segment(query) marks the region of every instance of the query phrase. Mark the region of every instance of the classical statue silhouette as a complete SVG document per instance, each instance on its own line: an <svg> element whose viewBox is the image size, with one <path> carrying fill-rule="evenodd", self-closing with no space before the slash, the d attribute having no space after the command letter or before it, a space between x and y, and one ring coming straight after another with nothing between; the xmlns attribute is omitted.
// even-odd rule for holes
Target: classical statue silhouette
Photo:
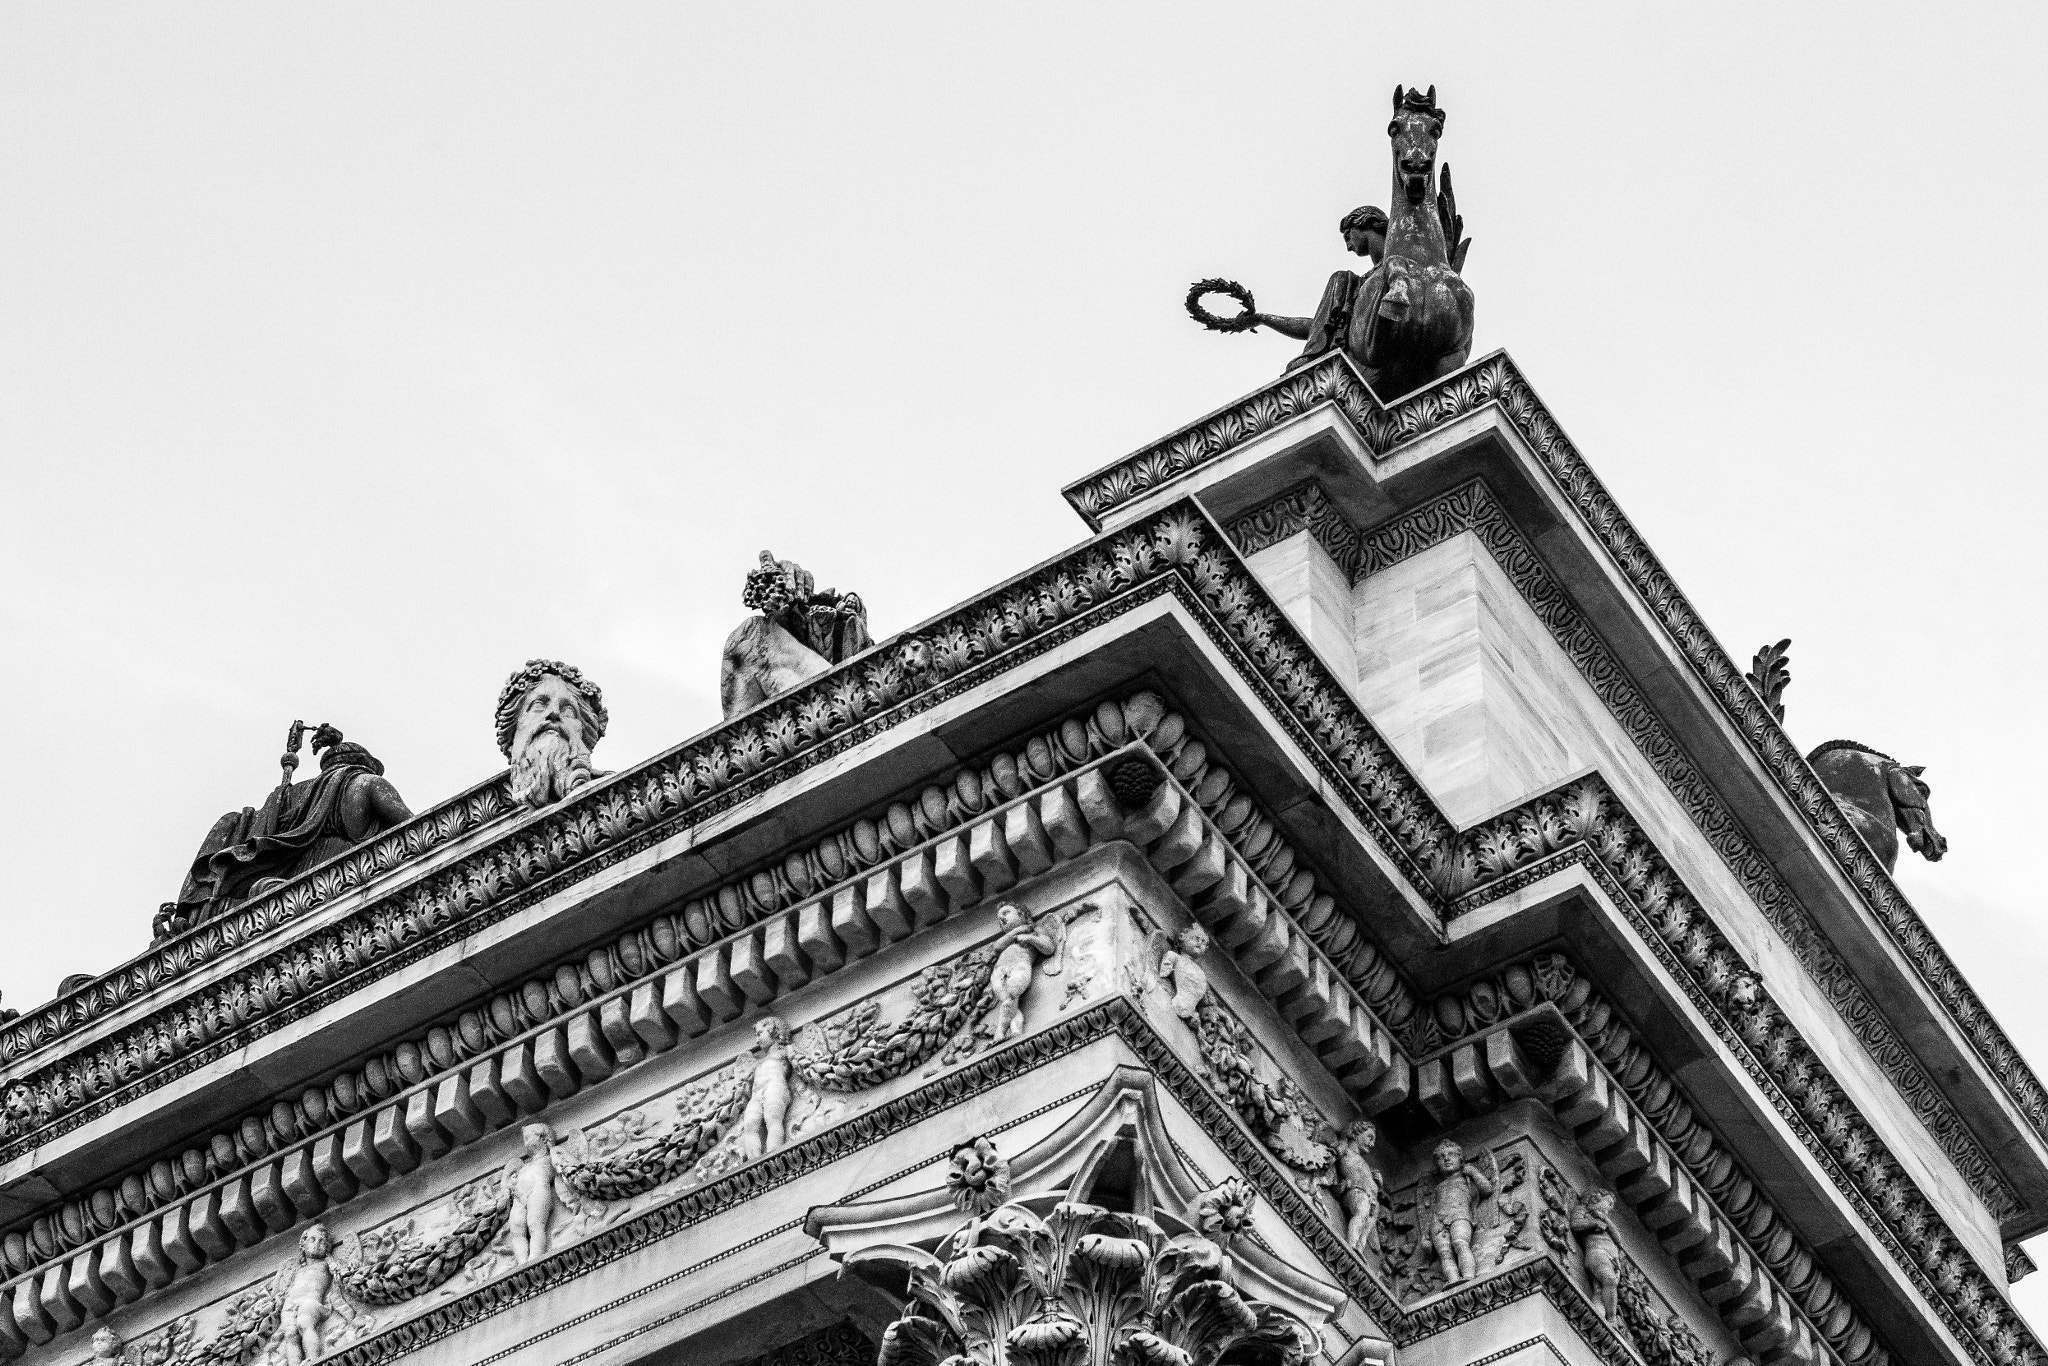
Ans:
<svg viewBox="0 0 2048 1366"><path fill-rule="evenodd" d="M369 838L410 818L412 813L384 774L384 766L361 745L345 740L341 731L323 722L312 734L312 749L321 762L316 778L293 782L306 726L297 720L291 726L281 764L283 779L261 805L225 814L211 827L192 863L176 901L162 904L154 923L155 938L163 938L218 915L250 896L261 894Z"/></svg>
<svg viewBox="0 0 2048 1366"><path fill-rule="evenodd" d="M728 636L722 656L720 689L723 715L727 719L792 689L870 646L865 608L856 594L816 590L813 575L792 561L778 560L764 549L757 567L747 574L742 604L757 611Z"/></svg>
<svg viewBox="0 0 2048 1366"><path fill-rule="evenodd" d="M1192 287L1185 303L1192 317L1216 331L1239 332L1262 326L1308 343L1289 369L1342 348L1380 398L1387 401L1459 368L1469 355L1473 335L1474 297L1460 275L1470 243L1463 235L1448 165L1438 170L1436 155L1445 115L1436 103L1434 86L1424 93L1396 86L1388 131L1393 153L1392 197L1386 213L1369 206L1355 210L1340 223L1348 249L1376 262L1365 276L1339 270L1328 282L1313 319L1258 313L1250 292L1225 279L1205 280ZM1209 293L1230 294L1242 307L1234 317L1217 317L1199 302Z"/></svg>

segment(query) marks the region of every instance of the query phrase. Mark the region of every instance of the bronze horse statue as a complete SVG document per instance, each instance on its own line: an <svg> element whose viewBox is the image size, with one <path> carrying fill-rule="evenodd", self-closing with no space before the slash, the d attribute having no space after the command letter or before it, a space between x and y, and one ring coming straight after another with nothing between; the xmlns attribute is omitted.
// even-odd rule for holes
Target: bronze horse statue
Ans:
<svg viewBox="0 0 2048 1366"><path fill-rule="evenodd" d="M1462 367L1470 353L1474 327L1474 296L1460 275L1470 240L1461 240L1462 220L1457 214L1448 166L1443 167L1440 188L1436 160L1445 114L1436 104L1433 85L1425 94L1396 86L1388 131L1393 152L1393 175L1383 260L1366 278L1353 303L1345 346L1380 399L1387 401Z"/></svg>
<svg viewBox="0 0 2048 1366"><path fill-rule="evenodd" d="M1867 844L1891 872L1898 858L1897 830L1905 831L1909 847L1930 861L1942 859L1948 843L1933 825L1929 803L1930 787L1921 777L1925 766L1903 766L1885 754L1853 741L1834 740L1817 747L1807 760Z"/></svg>
<svg viewBox="0 0 2048 1366"><path fill-rule="evenodd" d="M1363 276L1344 270L1332 274L1313 318L1259 313L1244 287L1222 278L1197 282L1186 297L1187 312L1206 327L1223 332L1250 331L1262 325L1308 343L1290 369L1342 348L1384 402L1403 395L1464 365L1473 339L1474 296L1460 276L1470 241L1464 237L1447 164L1439 176L1436 158L1445 115L1436 103L1434 86L1422 93L1396 85L1389 131L1393 157L1391 211L1365 205L1348 213L1339 225L1349 251L1373 260L1373 269ZM1218 317L1199 302L1213 292L1231 295L1243 308L1236 316Z"/></svg>

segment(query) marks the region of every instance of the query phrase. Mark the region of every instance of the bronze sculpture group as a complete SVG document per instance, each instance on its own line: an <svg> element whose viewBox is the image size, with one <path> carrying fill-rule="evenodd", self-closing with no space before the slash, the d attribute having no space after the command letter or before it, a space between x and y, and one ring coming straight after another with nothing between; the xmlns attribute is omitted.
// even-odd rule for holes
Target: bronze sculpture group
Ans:
<svg viewBox="0 0 2048 1366"><path fill-rule="evenodd" d="M1205 280L1192 287L1185 304L1193 317L1214 330L1236 332L1263 326L1307 344L1289 368L1304 365L1332 351L1343 351L1382 401L1389 401L1463 366L1472 346L1474 302L1461 273L1470 243L1463 235L1448 165L1438 168L1437 151L1446 118L1431 86L1425 93L1396 85L1388 130L1393 159L1390 210L1365 205L1346 214L1339 226L1348 250L1374 263L1365 275L1340 270L1330 277L1313 318L1258 313L1248 290L1222 279ZM1218 317L1201 306L1202 297L1214 293L1232 294L1243 308L1235 317Z"/></svg>

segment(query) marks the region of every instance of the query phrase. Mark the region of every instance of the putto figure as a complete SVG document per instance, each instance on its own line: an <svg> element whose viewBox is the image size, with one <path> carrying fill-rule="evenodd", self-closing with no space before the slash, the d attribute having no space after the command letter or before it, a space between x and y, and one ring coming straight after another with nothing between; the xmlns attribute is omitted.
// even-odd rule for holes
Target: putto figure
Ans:
<svg viewBox="0 0 2048 1366"><path fill-rule="evenodd" d="M759 565L747 575L742 604L757 611L730 634L723 650L720 687L723 715L728 719L794 688L870 646L865 609L857 594L816 591L813 576L794 562L775 559L770 551L762 550Z"/></svg>
<svg viewBox="0 0 2048 1366"><path fill-rule="evenodd" d="M278 1324L265 1352L265 1360L284 1366L302 1366L323 1356L339 1339L330 1334L329 1324L336 1319L347 1330L360 1331L369 1326L369 1319L348 1302L335 1283L335 1272L330 1260L331 1238L323 1224L310 1225L299 1238L299 1258L280 1270L271 1290L280 1306Z"/></svg>
<svg viewBox="0 0 2048 1366"><path fill-rule="evenodd" d="M997 912L1002 931L996 942L996 955L988 987L995 1002L990 1024L992 1042L999 1043L1022 1034L1026 1023L1020 1001L1030 988L1038 963L1059 950L1058 925L1055 921L1049 933L1013 903L1001 903Z"/></svg>
<svg viewBox="0 0 2048 1366"><path fill-rule="evenodd" d="M605 732L609 721L600 688L573 666L559 661L535 659L510 676L501 691L495 711L496 739L511 768L511 794L518 801L535 808L552 804L595 778L590 754Z"/></svg>
<svg viewBox="0 0 2048 1366"><path fill-rule="evenodd" d="M1328 1177L1345 1217L1345 1241L1353 1250L1362 1254L1380 1251L1379 1218L1384 1180L1367 1158L1377 1142L1377 1128L1371 1121L1361 1119L1347 1126L1333 1144L1334 1160Z"/></svg>
<svg viewBox="0 0 2048 1366"><path fill-rule="evenodd" d="M1613 1235L1611 1216L1616 1197L1614 1192L1596 1188L1577 1201L1570 1215L1570 1230L1580 1241L1584 1266L1592 1289L1593 1298L1603 1317L1611 1322L1615 1319L1620 1271L1620 1253Z"/></svg>
<svg viewBox="0 0 2048 1366"><path fill-rule="evenodd" d="M521 1129L524 1156L509 1163L504 1176L512 1200L507 1222L507 1239L515 1264L523 1265L544 1257L550 1253L554 1220L558 1209L566 1209L572 1216L582 1212L581 1201L559 1177L554 1158L554 1137L547 1124L530 1124Z"/></svg>
<svg viewBox="0 0 2048 1366"><path fill-rule="evenodd" d="M1169 988L1171 1008L1178 1018L1191 1023L1196 1019L1201 1002L1208 995L1209 981L1198 960L1210 947L1210 937L1202 925L1190 924L1169 942L1163 934L1155 935L1156 970L1159 980Z"/></svg>
<svg viewBox="0 0 2048 1366"><path fill-rule="evenodd" d="M292 782L305 732L304 722L293 722L280 763L284 777L262 805L222 815L205 837L175 902L163 903L155 920L155 937L160 939L220 915L236 903L268 891L360 843L411 818L412 813L384 773L384 766L363 745L345 741L342 731L323 723L312 732L312 750L320 760L319 776L303 782Z"/></svg>
<svg viewBox="0 0 2048 1366"><path fill-rule="evenodd" d="M1472 1242L1477 1204L1494 1191L1494 1175L1468 1159L1460 1143L1446 1138L1433 1152L1437 1179L1429 1198L1425 1228L1430 1245L1435 1249L1446 1284L1457 1284L1477 1275ZM1482 1152L1482 1160L1490 1159L1491 1154Z"/></svg>
<svg viewBox="0 0 2048 1366"><path fill-rule="evenodd" d="M775 1015L764 1015L755 1024L756 1044L754 1066L745 1107L733 1128L739 1137L741 1159L749 1162L782 1147L787 1140L787 1124L793 1096L792 1085L791 1032L785 1021Z"/></svg>

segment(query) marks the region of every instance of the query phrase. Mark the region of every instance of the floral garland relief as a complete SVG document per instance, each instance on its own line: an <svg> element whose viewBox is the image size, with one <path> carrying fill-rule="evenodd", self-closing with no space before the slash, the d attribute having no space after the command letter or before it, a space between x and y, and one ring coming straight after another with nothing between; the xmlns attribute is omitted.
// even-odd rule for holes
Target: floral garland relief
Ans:
<svg viewBox="0 0 2048 1366"><path fill-rule="evenodd" d="M1023 998L1039 980L1063 975L1073 922L1099 909L1090 901L1036 915L1007 901L997 907L998 937L959 958L925 967L904 989L860 1002L835 1017L793 1031L777 1014L756 1018L754 1046L722 1069L666 1097L560 1139L543 1123L522 1127L522 1151L502 1168L394 1222L334 1244L324 1225L310 1225L301 1236L300 1254L263 1285L235 1297L211 1331L201 1334L201 1314L184 1317L147 1342L129 1348L105 1327L94 1336L95 1358L137 1366L301 1366L366 1333L375 1324L369 1309L409 1304L442 1289L465 1290L589 1236L653 1202L732 1172L847 1114L848 1098L930 1065L932 1073L1010 1041L1024 1032Z"/></svg>

